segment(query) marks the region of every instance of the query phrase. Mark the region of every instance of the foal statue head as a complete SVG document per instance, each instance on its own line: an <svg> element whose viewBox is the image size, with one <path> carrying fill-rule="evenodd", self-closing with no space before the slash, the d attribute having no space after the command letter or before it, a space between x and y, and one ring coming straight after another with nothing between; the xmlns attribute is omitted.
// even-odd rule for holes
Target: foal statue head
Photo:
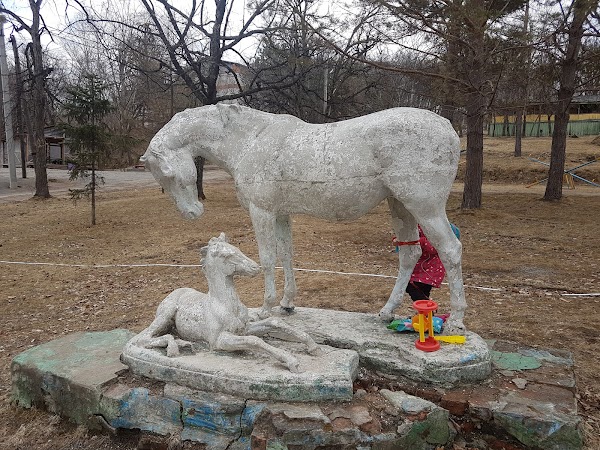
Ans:
<svg viewBox="0 0 600 450"><path fill-rule="evenodd" d="M201 264L202 268L205 273L211 272L212 273L218 272L226 276L240 275L247 276L256 276L260 271L260 266L254 261L245 255L236 247L228 243L225 233L221 233L219 237L211 238L207 246L201 248Z"/></svg>

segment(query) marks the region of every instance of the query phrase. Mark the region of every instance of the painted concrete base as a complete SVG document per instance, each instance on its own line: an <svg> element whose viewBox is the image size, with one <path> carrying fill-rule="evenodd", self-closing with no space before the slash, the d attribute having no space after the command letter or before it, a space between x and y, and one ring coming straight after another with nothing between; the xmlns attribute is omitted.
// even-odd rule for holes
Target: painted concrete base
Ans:
<svg viewBox="0 0 600 450"><path fill-rule="evenodd" d="M314 356L307 354L299 344L274 340L269 344L288 350L299 359L301 373L293 373L280 363L264 354L254 354L247 352L211 352L206 349L195 349L194 353L186 354L176 357L167 357L164 350L143 348L130 343L124 347L121 359L135 374L204 391L224 393L252 399L308 402L312 401L351 400L353 392L353 383L358 369L359 355L354 351L322 346L320 355Z"/></svg>
<svg viewBox="0 0 600 450"><path fill-rule="evenodd" d="M487 448L509 448L517 442L532 448L576 450L583 447L581 421L577 414L576 389L570 354L564 351L537 349L505 342L489 342L493 371L483 383L458 385L451 388L413 381L389 372L359 371L351 400L342 402L289 402L258 400L192 389L133 376L119 360L121 349L133 334L125 330L114 330L109 332L77 333L31 348L14 358L12 367L13 401L20 406L43 408L91 428L136 429L165 437L165 442L175 436L182 440L204 443L208 449L279 449L312 450L318 447L377 449L429 449L444 446Z"/></svg>
<svg viewBox="0 0 600 450"><path fill-rule="evenodd" d="M289 325L307 332L317 342L339 348L353 349L359 353L361 366L391 374L400 375L416 381L422 381L450 387L459 383L484 380L489 377L491 370L490 352L485 341L477 334L468 332L465 344L459 345L442 343L439 351L428 353L416 349L414 343L418 335L414 333L401 333L387 329L376 315L361 313L309 308L296 307L293 314L279 317Z"/></svg>

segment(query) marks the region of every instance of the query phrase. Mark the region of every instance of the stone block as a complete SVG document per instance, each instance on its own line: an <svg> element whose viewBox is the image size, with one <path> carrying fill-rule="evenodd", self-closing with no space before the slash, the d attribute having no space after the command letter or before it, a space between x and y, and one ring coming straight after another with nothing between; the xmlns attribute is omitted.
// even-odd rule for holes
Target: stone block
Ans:
<svg viewBox="0 0 600 450"><path fill-rule="evenodd" d="M15 403L25 407L38 406L82 424L97 428L97 421L89 419L100 412L99 404L103 389L116 380L119 373L126 371L127 367L118 360L123 346L134 334L126 330L114 330L109 332L74 333L29 349L16 356L12 363L12 398Z"/></svg>
<svg viewBox="0 0 600 450"><path fill-rule="evenodd" d="M113 428L135 429L139 429L143 431L147 431L161 435L165 435L179 433L182 428L182 416L180 403L174 400L160 396L151 395L147 388L133 388L120 401L118 416L108 422Z"/></svg>
<svg viewBox="0 0 600 450"><path fill-rule="evenodd" d="M444 445L452 442L456 433L449 420L449 412L435 404L426 400L407 394L401 391L395 392L383 389L380 393L391 403L406 415L405 420L398 427L397 433L401 436L396 445L400 448L412 449L429 448L432 444L440 445Z"/></svg>
<svg viewBox="0 0 600 450"><path fill-rule="evenodd" d="M447 392L443 394L440 402L440 406L448 410L452 415L459 416L463 416L467 412L469 404L468 400L473 388L457 388Z"/></svg>

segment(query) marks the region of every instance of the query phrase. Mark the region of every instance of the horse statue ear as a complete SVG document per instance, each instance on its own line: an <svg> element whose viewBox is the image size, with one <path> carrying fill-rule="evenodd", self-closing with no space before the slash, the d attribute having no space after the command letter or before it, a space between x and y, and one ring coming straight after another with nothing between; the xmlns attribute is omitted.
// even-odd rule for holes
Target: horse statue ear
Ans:
<svg viewBox="0 0 600 450"><path fill-rule="evenodd" d="M229 242L224 232L221 232L220 236L219 236L218 240L222 242L229 243Z"/></svg>
<svg viewBox="0 0 600 450"><path fill-rule="evenodd" d="M159 167L161 172L164 177L168 178L172 178L174 175L174 171L170 164L166 163L167 162L162 162Z"/></svg>
<svg viewBox="0 0 600 450"><path fill-rule="evenodd" d="M154 151L150 151L152 156L159 160L159 169L162 175L167 178L170 178L174 176L174 171L170 163L164 154L160 152ZM147 161L147 156L144 154L144 161Z"/></svg>

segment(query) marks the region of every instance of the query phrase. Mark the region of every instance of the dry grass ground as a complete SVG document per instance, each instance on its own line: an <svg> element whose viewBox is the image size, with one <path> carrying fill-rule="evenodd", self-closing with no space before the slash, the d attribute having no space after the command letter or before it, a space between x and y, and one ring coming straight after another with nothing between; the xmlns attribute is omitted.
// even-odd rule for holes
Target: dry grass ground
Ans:
<svg viewBox="0 0 600 450"><path fill-rule="evenodd" d="M542 188L524 189L523 185L544 177L544 167L523 158L510 157L512 140L486 139L486 177L514 184L486 185L483 208L475 211L460 210L460 193L453 193L448 204L448 217L461 228L464 251L463 269L469 306L465 324L483 337L518 341L537 346L569 349L574 354L581 409L590 450L600 448L600 388L598 383L600 296L574 297L565 294L600 292L599 271L600 234L597 227L600 216L600 188L578 186L557 203L540 201ZM137 332L149 323L159 302L172 290L183 285L206 291L206 285L199 269L175 267L113 267L103 268L0 264L0 437L1 449L135 449L136 439L91 435L43 412L24 410L10 406L10 360L18 353L36 344L76 331L127 328ZM231 182L207 184L206 214L196 223L182 220L169 200L156 188L102 193L98 206L98 226L89 227L89 205L58 198L47 200L0 204L0 260L95 265L155 263L197 264L199 247L223 230L249 257L258 257L249 217L239 206ZM303 216L294 217L295 267L353 273L394 275L397 267L385 204L367 216L352 223L329 223ZM391 291L393 279L367 276L298 272L298 305L377 313ZM570 139L567 166L573 166L600 155L600 147L591 144L591 139ZM261 276L239 285L240 296L252 307L261 303L263 285ZM525 139L523 153L547 161L549 139ZM448 292L444 286L432 294L445 310L448 306ZM580 174L596 181L600 178L600 162Z"/></svg>

